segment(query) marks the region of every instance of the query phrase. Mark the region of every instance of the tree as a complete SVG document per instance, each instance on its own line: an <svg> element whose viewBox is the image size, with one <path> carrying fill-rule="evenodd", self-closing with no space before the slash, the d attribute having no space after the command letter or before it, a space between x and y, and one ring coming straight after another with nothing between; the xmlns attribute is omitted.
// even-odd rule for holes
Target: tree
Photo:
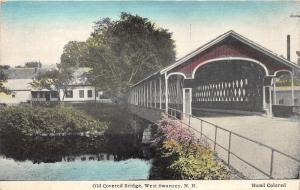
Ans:
<svg viewBox="0 0 300 190"><path fill-rule="evenodd" d="M3 70L3 69L0 68L0 93L3 92L7 94L11 93L10 92L3 84L5 81L6 83L7 77L7 76Z"/></svg>
<svg viewBox="0 0 300 190"><path fill-rule="evenodd" d="M0 65L0 69L5 70L7 70L11 67L8 65Z"/></svg>
<svg viewBox="0 0 300 190"><path fill-rule="evenodd" d="M88 48L86 42L69 41L64 47L63 53L61 56L61 63L62 67L83 67L87 64L85 59L87 55L88 51Z"/></svg>
<svg viewBox="0 0 300 190"><path fill-rule="evenodd" d="M56 90L59 92L61 89L63 93L63 97L60 99L63 101L68 90L72 89L72 86L70 86L74 78L74 72L78 67L83 66L84 62L82 61L85 56L86 58L87 47L85 42L70 41L64 46L63 53L60 58L61 62L61 63L57 64L58 70L54 70L39 74L38 76L31 84L33 87L38 88L52 90Z"/></svg>
<svg viewBox="0 0 300 190"><path fill-rule="evenodd" d="M27 68L37 68L35 67L39 68L42 67L42 63L39 61L29 61L31 62L26 62L24 67Z"/></svg>
<svg viewBox="0 0 300 190"><path fill-rule="evenodd" d="M175 60L175 48L174 41L171 39L172 35L168 30L161 28L157 26L146 18L143 18L137 15L133 15L126 13L122 13L120 19L121 20L112 21L111 19L107 18L95 22L94 30L87 41L88 49L88 53L86 59L84 59L93 70L89 73L89 80L100 89L107 92L111 95L121 96L125 94L130 86L131 86L148 75L166 66Z"/></svg>

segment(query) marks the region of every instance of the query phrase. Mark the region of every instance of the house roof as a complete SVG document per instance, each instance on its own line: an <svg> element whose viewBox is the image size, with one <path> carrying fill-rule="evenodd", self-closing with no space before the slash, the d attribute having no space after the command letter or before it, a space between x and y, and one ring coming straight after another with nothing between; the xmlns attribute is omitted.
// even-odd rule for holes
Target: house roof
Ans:
<svg viewBox="0 0 300 190"><path fill-rule="evenodd" d="M4 87L5 87L10 90L15 91L27 91L32 89L32 88L30 84L33 80L31 79L8 79L7 81L3 83Z"/></svg>
<svg viewBox="0 0 300 190"><path fill-rule="evenodd" d="M11 68L3 71L7 75L8 79L32 79L36 77L40 73L44 73L50 70L47 68L43 69L45 68Z"/></svg>
<svg viewBox="0 0 300 190"><path fill-rule="evenodd" d="M87 85L88 81L87 80L87 73L92 69L88 67L79 67L81 68L77 68L74 72L73 77L74 77L72 83L71 81L71 85Z"/></svg>

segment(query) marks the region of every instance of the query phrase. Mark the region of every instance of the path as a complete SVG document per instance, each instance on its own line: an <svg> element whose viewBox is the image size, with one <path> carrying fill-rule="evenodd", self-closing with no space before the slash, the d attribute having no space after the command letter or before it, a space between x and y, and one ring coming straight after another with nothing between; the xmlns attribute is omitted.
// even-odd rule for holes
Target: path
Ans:
<svg viewBox="0 0 300 190"><path fill-rule="evenodd" d="M271 118L260 116L226 116L222 117L202 117L200 118L243 136L270 146L276 149L292 156L300 160L300 120L298 119ZM270 173L271 155L271 150L262 146L233 135L231 141L231 150L239 156L254 165L266 173ZM299 164L294 161L279 154L275 153L273 158L274 162L272 174L277 178L290 178L294 175L296 177L299 170ZM266 176L259 174L250 167L246 166L233 156L232 156L231 164L235 166L238 170L242 170L245 174L247 176L252 179L256 178L260 179ZM217 143L218 143L227 148L229 143L229 133L219 129L217 133ZM203 123L202 132L210 138L215 139L215 127L205 123ZM191 118L191 126L199 131L201 130L201 121L196 118ZM220 157L226 160L228 159L228 153L219 147L217 147L216 150Z"/></svg>

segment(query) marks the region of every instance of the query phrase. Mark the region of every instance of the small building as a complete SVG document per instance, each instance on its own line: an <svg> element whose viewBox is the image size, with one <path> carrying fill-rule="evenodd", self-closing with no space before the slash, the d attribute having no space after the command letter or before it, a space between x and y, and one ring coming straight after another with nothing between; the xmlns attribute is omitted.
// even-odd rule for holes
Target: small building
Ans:
<svg viewBox="0 0 300 190"><path fill-rule="evenodd" d="M290 86L282 86L280 87L276 87L275 92L274 89L272 89L273 93L273 104L276 105L286 105L288 106L293 105L292 98L293 97L292 90ZM295 86L294 89L294 105L296 106L300 106L300 86Z"/></svg>
<svg viewBox="0 0 300 190"><path fill-rule="evenodd" d="M98 92L95 87L88 82L87 78L87 74L91 69L87 67L81 67L76 70L73 75L74 77L73 81L67 86L66 85L64 89L59 89L59 96L61 101L68 102L79 102L96 101L100 99L100 95L102 95L102 91Z"/></svg>
<svg viewBox="0 0 300 190"><path fill-rule="evenodd" d="M34 102L49 102L47 101L54 102L59 101L59 99L58 92L54 90L43 89L39 90L33 89L31 91L31 101Z"/></svg>
<svg viewBox="0 0 300 190"><path fill-rule="evenodd" d="M5 70L4 71L8 78L7 80L3 85L11 92L10 94L0 93L0 103L10 105L23 103L27 103L31 101L31 90L32 88L30 84L36 76L40 73L46 71L39 68L13 68Z"/></svg>
<svg viewBox="0 0 300 190"><path fill-rule="evenodd" d="M8 77L8 80L3 85L11 91L11 94L0 93L0 103L9 105L34 102L36 103L43 102L55 102L60 101L69 102L73 102L102 101L101 96L103 91L97 91L95 87L88 83L86 75L90 68L83 67L78 69L73 73L74 78L72 82L67 86L64 87L64 89L53 90L45 89L38 89L31 86L30 84L40 73L44 73L54 68L40 69L42 68L14 68L6 70L5 73Z"/></svg>
<svg viewBox="0 0 300 190"><path fill-rule="evenodd" d="M31 96L31 86L28 84L33 80L29 79L8 79L7 82L4 83L4 87L5 87L11 91L11 92L12 93L8 94L1 92L0 95L0 104L5 104L10 105L24 103L30 102Z"/></svg>

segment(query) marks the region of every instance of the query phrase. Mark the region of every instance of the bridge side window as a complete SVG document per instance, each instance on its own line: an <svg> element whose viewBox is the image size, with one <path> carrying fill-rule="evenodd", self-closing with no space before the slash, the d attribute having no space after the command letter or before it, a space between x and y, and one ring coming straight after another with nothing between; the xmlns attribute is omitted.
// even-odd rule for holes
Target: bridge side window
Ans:
<svg viewBox="0 0 300 190"><path fill-rule="evenodd" d="M294 104L297 105L299 104L299 99L294 99Z"/></svg>
<svg viewBox="0 0 300 190"><path fill-rule="evenodd" d="M279 102L279 104L284 104L284 99L280 99Z"/></svg>

